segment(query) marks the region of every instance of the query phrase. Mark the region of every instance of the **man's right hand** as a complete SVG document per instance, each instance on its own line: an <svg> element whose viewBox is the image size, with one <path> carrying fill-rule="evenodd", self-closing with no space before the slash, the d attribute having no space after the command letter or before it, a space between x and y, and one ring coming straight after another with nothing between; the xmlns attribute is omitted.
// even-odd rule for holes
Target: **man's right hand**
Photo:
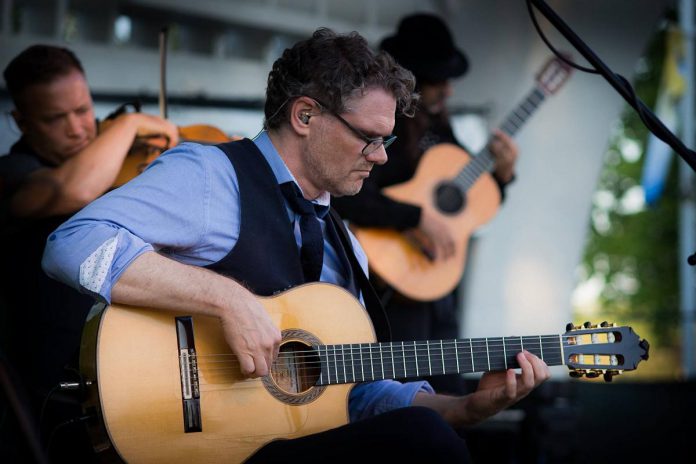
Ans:
<svg viewBox="0 0 696 464"><path fill-rule="evenodd" d="M157 116L144 113L129 113L120 117L133 119L131 123L136 127L136 136L159 135L165 136L168 140L168 148L172 147L178 144L179 140L179 134L178 127L170 121Z"/></svg>
<svg viewBox="0 0 696 464"><path fill-rule="evenodd" d="M112 301L132 305L215 317L220 321L226 341L239 361L242 374L252 378L268 375L279 350L281 334L257 296L234 280L206 269L181 263L151 251L143 253L134 259L111 289Z"/></svg>
<svg viewBox="0 0 696 464"><path fill-rule="evenodd" d="M281 338L280 332L257 297L242 287L238 287L235 292L233 305L220 316L221 323L226 341L238 358L242 374L252 378L265 376L270 373L271 365L278 355Z"/></svg>
<svg viewBox="0 0 696 464"><path fill-rule="evenodd" d="M445 224L437 215L427 209L423 208L421 212L420 222L417 228L412 230L411 235L425 251L428 256L434 260L442 260L451 258L454 254L455 250L455 243L454 238Z"/></svg>

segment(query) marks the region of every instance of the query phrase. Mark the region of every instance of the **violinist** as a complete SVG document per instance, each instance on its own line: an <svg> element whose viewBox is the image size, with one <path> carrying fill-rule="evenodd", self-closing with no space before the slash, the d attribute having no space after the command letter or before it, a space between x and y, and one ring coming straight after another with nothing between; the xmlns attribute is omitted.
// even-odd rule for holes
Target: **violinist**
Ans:
<svg viewBox="0 0 696 464"><path fill-rule="evenodd" d="M171 146L178 142L178 131L175 125L159 117L141 113L122 114L100 132L94 115L93 104L83 68L77 57L69 49L45 45L34 45L24 50L10 62L4 71L5 83L15 106L12 115L22 135L6 156L0 156L0 242L3 252L0 269L0 356L4 356L17 374L16 380L28 400L28 408L39 422L40 409L48 397L42 420L43 438L48 439L56 424L73 417L76 405L60 400L61 394L48 394L60 381L72 380L69 368L76 367L82 325L93 300L45 276L39 267L47 234L68 217L110 189L136 136L160 134L169 139ZM68 438L75 435L69 427L63 427L53 441L50 457L60 457L60 449L74 446ZM18 428L5 422L0 437L13 443L16 453L21 453L23 440L12 440L10 430ZM11 455L9 462L22 462L24 455Z"/></svg>

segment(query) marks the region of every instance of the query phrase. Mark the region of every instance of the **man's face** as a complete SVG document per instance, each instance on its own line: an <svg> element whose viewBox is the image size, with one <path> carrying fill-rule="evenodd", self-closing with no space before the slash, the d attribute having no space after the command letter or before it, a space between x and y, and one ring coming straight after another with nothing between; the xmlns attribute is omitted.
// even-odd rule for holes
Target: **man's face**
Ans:
<svg viewBox="0 0 696 464"><path fill-rule="evenodd" d="M421 83L420 87L421 103L422 108L430 114L437 115L446 109L446 100L452 95L453 91L452 86L450 81L447 80L435 83Z"/></svg>
<svg viewBox="0 0 696 464"><path fill-rule="evenodd" d="M83 74L75 70L67 74L59 77L49 83L36 84L26 88L18 100L18 108L13 114L14 118L28 143L42 157L55 163L60 164L78 153L94 140L97 131L92 101L88 86Z"/></svg>
<svg viewBox="0 0 696 464"><path fill-rule="evenodd" d="M384 164L388 159L383 145L366 157L361 153L366 143L329 111L316 109L313 117L318 129L310 140L305 156L306 177L317 191L327 191L336 196L353 195L359 192L362 187L364 179L368 177L374 164ZM347 111L341 114L346 122L369 138L386 137L393 131L396 106L395 98L383 89L370 89L362 96L348 100Z"/></svg>

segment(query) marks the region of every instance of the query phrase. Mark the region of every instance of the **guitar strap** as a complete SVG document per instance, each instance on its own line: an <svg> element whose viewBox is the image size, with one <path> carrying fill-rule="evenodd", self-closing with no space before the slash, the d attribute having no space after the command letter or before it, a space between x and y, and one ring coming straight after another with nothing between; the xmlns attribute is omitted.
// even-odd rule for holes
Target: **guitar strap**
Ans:
<svg viewBox="0 0 696 464"><path fill-rule="evenodd" d="M334 224L338 236L341 241L362 294L366 309L372 321L379 342L386 342L391 341L391 331L388 319L385 311L377 294L360 264L355 256L351 239L341 217L333 208L330 208L329 214Z"/></svg>

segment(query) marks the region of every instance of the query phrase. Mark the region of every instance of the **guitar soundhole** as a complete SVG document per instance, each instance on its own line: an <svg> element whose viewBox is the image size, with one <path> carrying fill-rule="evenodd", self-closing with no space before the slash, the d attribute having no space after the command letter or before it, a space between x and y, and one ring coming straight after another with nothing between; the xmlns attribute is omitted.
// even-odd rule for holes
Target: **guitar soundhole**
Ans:
<svg viewBox="0 0 696 464"><path fill-rule="evenodd" d="M307 391L317 383L321 372L320 359L310 346L297 341L293 341L284 344L281 346L279 355L272 368L272 376L279 388L287 393L296 394Z"/></svg>
<svg viewBox="0 0 696 464"><path fill-rule="evenodd" d="M273 397L284 403L292 405L303 405L313 401L322 394L326 387L317 385L321 372L321 364L320 359L313 346L321 345L321 341L313 335L301 329L287 329L282 331L282 340L278 358L272 365L270 374L262 379L265 387Z"/></svg>
<svg viewBox="0 0 696 464"><path fill-rule="evenodd" d="M466 198L464 194L459 187L452 183L442 183L438 185L435 193L436 195L435 202L438 209L445 214L455 214L462 210L465 206Z"/></svg>

